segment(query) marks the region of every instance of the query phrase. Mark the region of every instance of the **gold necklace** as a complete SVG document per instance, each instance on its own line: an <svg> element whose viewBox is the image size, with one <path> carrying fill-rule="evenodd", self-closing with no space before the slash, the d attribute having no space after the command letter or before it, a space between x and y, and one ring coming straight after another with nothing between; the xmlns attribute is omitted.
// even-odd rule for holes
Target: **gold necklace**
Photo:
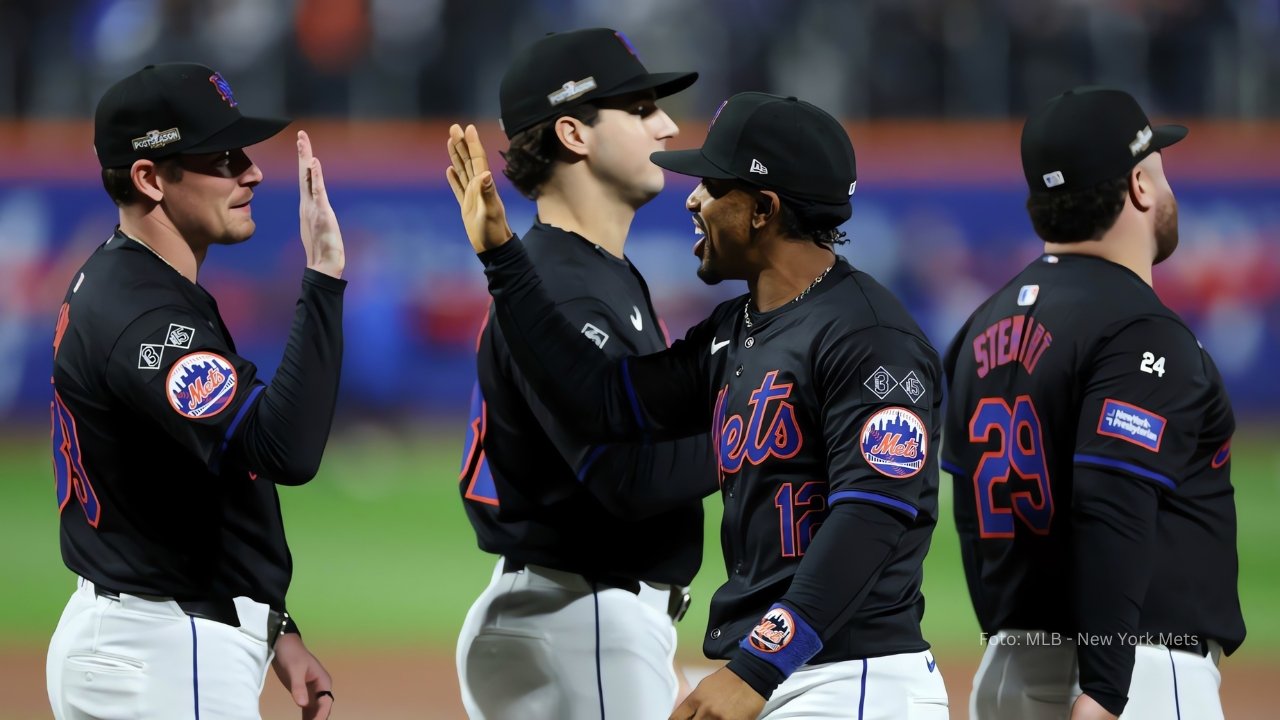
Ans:
<svg viewBox="0 0 1280 720"><path fill-rule="evenodd" d="M813 282L798 295L786 304L788 304L800 301L822 281L833 268L835 263L833 262L830 266L823 271ZM749 307L751 298L748 297L743 310L744 321L747 328L753 328L753 323L749 315Z"/></svg>

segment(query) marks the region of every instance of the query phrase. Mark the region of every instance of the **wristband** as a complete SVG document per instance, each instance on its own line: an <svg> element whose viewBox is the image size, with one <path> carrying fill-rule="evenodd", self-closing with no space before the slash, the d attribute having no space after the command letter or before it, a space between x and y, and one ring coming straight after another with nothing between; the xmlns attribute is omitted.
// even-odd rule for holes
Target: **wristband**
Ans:
<svg viewBox="0 0 1280 720"><path fill-rule="evenodd" d="M775 603L756 626L740 641L740 646L747 652L774 666L785 676L789 676L821 650L822 642L816 631L794 611L781 603Z"/></svg>

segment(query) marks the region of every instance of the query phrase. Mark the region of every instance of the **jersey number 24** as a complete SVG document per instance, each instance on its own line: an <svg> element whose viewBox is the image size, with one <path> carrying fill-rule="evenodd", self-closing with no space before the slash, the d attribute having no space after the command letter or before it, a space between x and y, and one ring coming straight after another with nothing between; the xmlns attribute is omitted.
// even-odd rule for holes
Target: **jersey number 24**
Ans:
<svg viewBox="0 0 1280 720"><path fill-rule="evenodd" d="M1048 534L1054 511L1049 472L1046 465L1041 425L1031 398L1024 395L1017 397L1012 407L1004 398L984 398L978 404L969 422L969 441L987 446L994 442L995 447L982 455L973 478L980 533L982 538L1011 538L1015 536L1015 525L1019 521L1035 534ZM1003 487L1005 492L997 493Z"/></svg>

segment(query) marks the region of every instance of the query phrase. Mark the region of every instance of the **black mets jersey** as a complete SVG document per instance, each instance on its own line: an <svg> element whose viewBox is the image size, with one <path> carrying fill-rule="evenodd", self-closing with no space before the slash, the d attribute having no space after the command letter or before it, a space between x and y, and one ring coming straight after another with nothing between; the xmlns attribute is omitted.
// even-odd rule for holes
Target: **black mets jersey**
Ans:
<svg viewBox="0 0 1280 720"><path fill-rule="evenodd" d="M611 363L588 357L572 346L573 327L555 314L517 238L484 255L497 315L520 366L549 403L579 419L579 430L600 438L673 438L711 429L725 510L721 535L728 580L714 596L704 650L709 657L731 659L730 666L766 697L798 665L925 650L919 624L925 607L920 588L923 561L936 520L941 362L901 304L882 286L841 259L805 297L764 314L747 311L747 295L726 302L666 351Z"/></svg>
<svg viewBox="0 0 1280 720"><path fill-rule="evenodd" d="M954 475L955 514L970 591L981 627L988 632L1011 628L1060 631L1075 639L1078 628L1100 622L1072 570L1097 559L1072 554L1081 536L1082 509L1126 497L1133 487L1150 493L1152 533L1149 561L1133 556L1133 575L1150 573L1149 583L1123 605L1141 607L1137 630L1158 639L1161 633L1218 640L1229 654L1243 641L1244 629L1237 592L1236 522L1229 460L1234 418L1219 372L1191 332L1140 277L1120 265L1086 255L1046 255L1031 264L973 314L950 346L945 362L949 391L943 467Z"/></svg>
<svg viewBox="0 0 1280 720"><path fill-rule="evenodd" d="M309 270L304 275L298 313L278 378L265 387L252 363L239 356L212 297L140 243L117 231L75 274L60 311L55 332L51 406L53 459L64 563L75 573L114 591L197 600L246 596L282 609L292 570L274 483L298 484L314 476L332 419L341 355L341 297L346 282Z"/></svg>
<svg viewBox="0 0 1280 720"><path fill-rule="evenodd" d="M687 586L701 565L703 534L702 498L717 491L714 466L706 436L661 443L592 443L569 429L572 425L546 408L515 363L491 310L478 339L476 382L459 486L481 549L524 564L537 564L619 584L643 580ZM642 277L628 261L616 257L578 235L537 221L528 235L527 246L558 308L575 326L575 352L592 352L613 358L661 350L667 344Z"/></svg>

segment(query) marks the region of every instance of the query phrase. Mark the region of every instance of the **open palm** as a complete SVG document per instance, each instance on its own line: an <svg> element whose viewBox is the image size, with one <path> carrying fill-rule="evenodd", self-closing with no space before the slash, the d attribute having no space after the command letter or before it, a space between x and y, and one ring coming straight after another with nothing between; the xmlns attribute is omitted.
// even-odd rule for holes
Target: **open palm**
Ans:
<svg viewBox="0 0 1280 720"><path fill-rule="evenodd" d="M314 157L309 137L305 131L298 131L297 139L300 203L299 208L301 237L306 255L308 267L337 278L341 276L345 263L345 253L341 233L337 219L329 200L319 159Z"/></svg>
<svg viewBox="0 0 1280 720"><path fill-rule="evenodd" d="M512 235L505 214L505 208L497 192L484 150L474 125L468 125L464 131L458 124L450 126L450 136L447 144L451 165L446 170L446 177L459 205L465 228L473 248L477 253L503 245Z"/></svg>

